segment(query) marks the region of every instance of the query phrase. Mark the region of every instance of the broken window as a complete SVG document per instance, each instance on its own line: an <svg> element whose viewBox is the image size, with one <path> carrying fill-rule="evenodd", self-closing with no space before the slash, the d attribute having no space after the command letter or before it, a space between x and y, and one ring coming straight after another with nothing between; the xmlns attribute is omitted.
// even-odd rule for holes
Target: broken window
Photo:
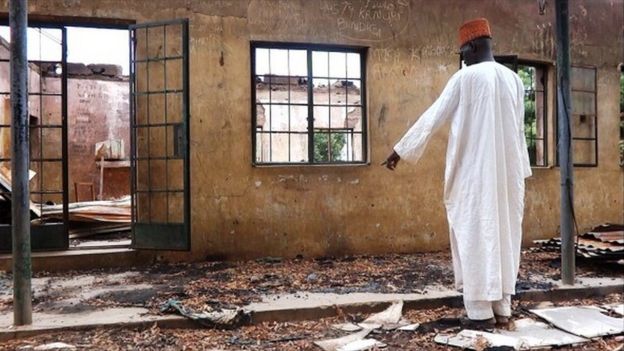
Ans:
<svg viewBox="0 0 624 351"><path fill-rule="evenodd" d="M570 122L572 131L572 147L574 166L597 166L598 160L597 137L596 90L596 67L586 67L572 66L570 78L571 82L572 113Z"/></svg>
<svg viewBox="0 0 624 351"><path fill-rule="evenodd" d="M525 114L524 119L525 135L531 166L548 166L547 153L547 148L546 129L547 125L546 102L546 94L545 90L546 82L546 70L543 65L537 64L523 63L519 62L517 66L517 72L522 80L525 89L524 100L524 106Z"/></svg>
<svg viewBox="0 0 624 351"><path fill-rule="evenodd" d="M253 152L253 164L315 164L364 163L366 159L366 129L364 64L365 48L341 48L300 44L266 43L252 43L252 69L254 88L252 92Z"/></svg>

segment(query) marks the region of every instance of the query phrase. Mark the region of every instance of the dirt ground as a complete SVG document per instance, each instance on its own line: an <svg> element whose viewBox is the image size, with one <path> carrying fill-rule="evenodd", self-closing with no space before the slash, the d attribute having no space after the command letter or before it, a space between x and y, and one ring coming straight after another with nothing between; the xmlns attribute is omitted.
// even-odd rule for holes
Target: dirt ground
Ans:
<svg viewBox="0 0 624 351"><path fill-rule="evenodd" d="M281 293L314 292L348 293L355 292L384 293L422 293L433 287L453 289L453 278L452 265L449 252L377 256L353 256L334 258L283 260L279 258L266 258L253 261L235 262L205 262L186 264L172 264L160 263L150 267L53 273L41 272L34 275L34 311L75 312L117 306L147 307L157 314L163 303L170 299L180 300L184 306L197 310L207 307L238 307L260 300L262 296ZM524 250L517 286L518 291L539 288L546 289L552 285L544 279L559 279L559 254L555 253ZM578 259L577 264L577 276L606 277L621 277L622 266L600 262L585 261ZM0 274L0 312L11 310L12 300L11 290L12 280L11 274Z"/></svg>
<svg viewBox="0 0 624 351"><path fill-rule="evenodd" d="M54 342L63 342L77 347L78 350L277 350L285 351L306 350L321 350L312 343L316 340L341 336L347 334L332 329L331 324L349 321L357 322L365 319L365 315L343 315L338 317L321 319L317 321L310 321L286 323L266 323L229 330L199 329L195 330L161 329L154 327L146 329L98 329L89 331L69 332L48 335L8 342L0 345L0 350L18 350ZM383 350L448 350L452 348L434 343L433 338L439 332L450 333L460 331L454 318L462 315L462 309L446 308L440 308L429 310L408 311L403 314L409 321L422 324L415 332L394 331L375 333L368 336L388 344ZM558 350L615 350L623 344L622 336L598 339L586 344L572 348L562 348ZM615 294L603 298L568 301L554 304L542 303L540 307L567 305L599 305L607 303L622 303L623 299L622 294ZM525 317L528 309L537 305L523 302L515 304L514 319Z"/></svg>

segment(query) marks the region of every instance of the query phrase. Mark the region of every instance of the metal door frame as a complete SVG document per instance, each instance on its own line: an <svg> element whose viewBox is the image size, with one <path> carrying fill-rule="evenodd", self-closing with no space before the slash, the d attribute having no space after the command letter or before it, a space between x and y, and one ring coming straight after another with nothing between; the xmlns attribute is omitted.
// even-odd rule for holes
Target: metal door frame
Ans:
<svg viewBox="0 0 624 351"><path fill-rule="evenodd" d="M41 90L37 93L28 92L28 96L39 96L41 100L43 96L61 96L61 126L48 126L61 129L61 160L52 159L48 160L43 157L44 141L40 136L39 159L32 161L32 154L28 163L37 162L42 166L46 162L60 162L62 175L61 183L63 188L53 193L62 195L63 203L62 223L46 224L31 224L31 246L33 251L66 250L69 246L69 218L68 203L69 199L68 188L69 181L68 166L68 106L67 83L68 74L67 69L67 29L65 25L36 22L30 21L27 28L56 29L61 31L61 61L39 60L28 60L29 63L61 64L61 93L45 93ZM12 247L11 224L1 224L0 229L0 251L10 252ZM40 119L41 123L37 128L42 137L42 129L47 128L43 123L43 115L40 108ZM30 191L31 196L34 194L42 197L49 192L43 189L36 191ZM2 158L0 162L10 162L12 158ZM0 20L0 25L8 25L8 21ZM39 167L39 174L43 177L43 167ZM10 124L1 126L10 128ZM29 134L29 145L32 139ZM10 62L7 59L0 62ZM31 128L29 124L29 133Z"/></svg>
<svg viewBox="0 0 624 351"><path fill-rule="evenodd" d="M176 250L186 251L190 250L190 228L191 224L190 217L190 136L189 69L189 19L176 19L172 20L135 24L129 26L130 90L131 176L131 206L132 228L132 246L137 249ZM136 63L157 61L157 60L165 62L170 59L182 59L182 114L181 118L183 127L182 135L183 139L183 198L184 206L182 235L185 240L181 243L170 236L164 235L157 235L167 232L171 223L151 223L151 215L148 223L138 223L137 206L137 195L141 192L148 193L150 197L155 191L151 189L151 183L146 191L138 190L137 162L140 158L137 152L137 131L139 127L137 121L137 96L143 92L137 92L136 69ZM135 59L137 42L136 33L137 29L145 29L147 38L149 28L157 28L163 26L164 58L150 58L148 52L144 60ZM180 25L182 30L181 37L182 56L168 57L166 51L166 29L167 25ZM169 93L166 85L166 65L163 73L165 77L165 85L163 90L155 93ZM148 244L137 242L148 237L152 241ZM150 154L148 150L148 177L151 171L149 167ZM167 132L166 112L165 114L165 136ZM149 95L153 93L149 90L143 94ZM168 183L165 192L174 192L168 189ZM168 162L169 156L165 155L164 159ZM148 112L148 127L149 125L149 110ZM149 69L147 79L149 80Z"/></svg>

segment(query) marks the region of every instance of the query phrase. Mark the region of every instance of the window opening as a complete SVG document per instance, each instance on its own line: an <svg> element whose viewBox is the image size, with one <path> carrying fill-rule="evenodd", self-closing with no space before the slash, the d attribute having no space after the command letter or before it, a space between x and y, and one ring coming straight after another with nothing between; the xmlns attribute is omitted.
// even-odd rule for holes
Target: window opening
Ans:
<svg viewBox="0 0 624 351"><path fill-rule="evenodd" d="M571 87L572 111L571 118L572 140L572 149L574 166L597 166L598 162L597 133L597 115L596 111L597 107L596 88L596 67L591 67L571 66Z"/></svg>
<svg viewBox="0 0 624 351"><path fill-rule="evenodd" d="M300 44L268 43L252 43L253 119L253 164L320 164L365 163L366 156L365 79L364 74L365 50L361 48L324 47Z"/></svg>
<svg viewBox="0 0 624 351"><path fill-rule="evenodd" d="M531 166L547 166L548 162L547 155L547 146L546 129L547 125L546 100L546 93L545 89L546 83L546 69L541 65L519 63L517 72L522 80L525 89L524 100L524 119L525 135Z"/></svg>

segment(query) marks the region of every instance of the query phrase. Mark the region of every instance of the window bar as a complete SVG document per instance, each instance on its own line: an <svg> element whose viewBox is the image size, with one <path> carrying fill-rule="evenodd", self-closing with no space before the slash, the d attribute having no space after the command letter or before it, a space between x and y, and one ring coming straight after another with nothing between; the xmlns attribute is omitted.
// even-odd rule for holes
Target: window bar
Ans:
<svg viewBox="0 0 624 351"><path fill-rule="evenodd" d="M548 156L549 154L548 149L548 122L547 124L548 117L548 113L547 101L548 96L546 90L547 84L548 82L546 73L546 69L542 66L540 69L541 77L540 81L541 85L541 89L543 109L542 126L543 126L542 135L544 140L543 145L543 165L546 166L549 164L549 160Z"/></svg>
<svg viewBox="0 0 624 351"><path fill-rule="evenodd" d="M332 128L331 120L332 100L331 96L333 89L332 85L331 80L328 80L328 106L329 104L328 111L328 128L327 133L328 131L327 138L328 136L327 146L328 150L327 161L331 162L333 157L332 153L331 140L332 139L331 134L331 126ZM327 52L327 60L328 76L331 76L330 72L330 52Z"/></svg>
<svg viewBox="0 0 624 351"><path fill-rule="evenodd" d="M150 128L148 125L147 130L147 165L148 191L147 195L148 199L148 223L152 224L152 218L151 203L152 197L150 191L152 190L151 181L151 164L150 159L151 155L150 148ZM149 60L149 28L145 28L145 43L146 56ZM148 93L146 96L146 112L147 126L150 122L150 102L149 100L150 96ZM150 91L149 84L150 79L149 72L149 61L146 65L146 91L149 92Z"/></svg>
<svg viewBox="0 0 624 351"><path fill-rule="evenodd" d="M136 29L131 28L129 32L129 63L130 77L129 81L130 89L129 109L131 126L130 131L130 144L131 152L130 150L131 170L131 192L130 196L131 202L131 226L137 221L136 198L136 191L135 187L137 167L136 166L136 158L135 151L136 137L135 133L136 129L135 110L136 100L136 88L134 82L136 78L135 76L136 68L136 59L134 49L134 42L136 34ZM132 242L134 242L134 231L132 231Z"/></svg>
<svg viewBox="0 0 624 351"><path fill-rule="evenodd" d="M313 75L312 68L312 52L311 48L306 50L307 56L307 76L308 80L307 82L308 104L308 163L314 163L314 101L312 74Z"/></svg>
<svg viewBox="0 0 624 351"><path fill-rule="evenodd" d="M348 106L348 95L349 83L348 64L347 59L348 55L349 54L345 53L345 106ZM345 115L345 121L348 120L346 119L347 115Z"/></svg>
<svg viewBox="0 0 624 351"><path fill-rule="evenodd" d="M291 162L291 133L290 135L291 129L291 109L290 105L291 101L291 82L290 59L290 50L287 50L287 59L288 63L287 63L288 85L288 108L287 106L288 112L288 162Z"/></svg>
<svg viewBox="0 0 624 351"><path fill-rule="evenodd" d="M348 55L349 54L345 53L345 112L344 121L345 127L349 127L348 122L348 113L349 115L348 106L349 85L348 62ZM347 139L347 134L343 134L345 138L347 145L346 156L347 160L344 161L350 161L349 158L349 143ZM352 150L352 146L351 144L351 148Z"/></svg>
<svg viewBox="0 0 624 351"><path fill-rule="evenodd" d="M67 88L68 75L69 73L67 69L67 27L62 27L61 32L62 36L61 49L61 68L62 72L61 83L62 106L61 110L62 114L62 158L61 165L62 163L63 209L63 221L65 236L64 234L65 247L69 247L69 176L68 172L69 168L69 155L68 144L69 140L68 135L68 127L69 123L68 118L68 97Z"/></svg>
<svg viewBox="0 0 624 351"><path fill-rule="evenodd" d="M164 86L165 91L164 96L164 121L167 125L168 110L167 97L166 89L167 91L167 60L163 60ZM168 165L169 161L168 148L168 127L165 126L165 157L166 155L165 164L165 189L169 189L169 184L168 180L169 170ZM167 25L163 25L163 55L166 59L167 53L167 40L166 31ZM166 196L166 223L169 223L169 194L167 191Z"/></svg>
<svg viewBox="0 0 624 351"><path fill-rule="evenodd" d="M367 124L369 119L364 117L367 116L367 106L366 101L367 92L366 88L367 82L366 71L365 67L366 63L366 56L361 53L359 54L360 60L360 102L361 106L360 108L362 131L360 135L361 142L362 162L368 162L368 140L367 136L368 130Z"/></svg>
<svg viewBox="0 0 624 351"><path fill-rule="evenodd" d="M37 126L39 134L39 154L40 158L44 158L43 149L43 130L42 128L45 123L44 116L45 116L43 108L42 95L39 98L39 108L41 119L41 123ZM43 183L44 176L43 162L39 160L38 164L39 172L39 203L40 211L43 212ZM43 93L42 72L39 72L39 93ZM41 29L39 28L39 33L38 37L39 43L39 59L41 59Z"/></svg>
<svg viewBox="0 0 624 351"><path fill-rule="evenodd" d="M597 108L597 99L598 101L597 92L597 70L594 66L593 70L594 84L594 92L593 90L594 98L594 138L595 138L594 143L594 164L597 168L598 164L598 141L597 143L598 135L598 131Z"/></svg>
<svg viewBox="0 0 624 351"><path fill-rule="evenodd" d="M251 84L250 84L252 95L251 101L252 113L251 139L252 141L252 165L258 164L258 138L257 131L258 133L257 120L257 84L258 78L256 68L256 54L257 48L252 44L250 50L250 72L252 72L251 77ZM260 156L260 162L262 162L261 158Z"/></svg>
<svg viewBox="0 0 624 351"><path fill-rule="evenodd" d="M182 24L182 48L183 52L182 73L183 109L184 143L183 173L184 177L183 182L183 199L184 203L183 207L184 229L186 236L189 240L187 250L190 250L191 216L191 199L189 187L191 186L190 173L190 97L189 93L190 89L189 82L189 26L187 18Z"/></svg>
<svg viewBox="0 0 624 351"><path fill-rule="evenodd" d="M272 162L272 134L273 130L272 121L272 79L273 78L271 68L271 54L272 50L269 48L268 52L269 78L268 76L269 82L269 101L268 105L269 113L269 150L269 162ZM265 112L265 122L266 120L266 110ZM266 74L265 77L266 79Z"/></svg>
<svg viewBox="0 0 624 351"><path fill-rule="evenodd" d="M354 139L354 130L353 127L350 131L351 141L351 160L349 161L354 161L355 159Z"/></svg>

